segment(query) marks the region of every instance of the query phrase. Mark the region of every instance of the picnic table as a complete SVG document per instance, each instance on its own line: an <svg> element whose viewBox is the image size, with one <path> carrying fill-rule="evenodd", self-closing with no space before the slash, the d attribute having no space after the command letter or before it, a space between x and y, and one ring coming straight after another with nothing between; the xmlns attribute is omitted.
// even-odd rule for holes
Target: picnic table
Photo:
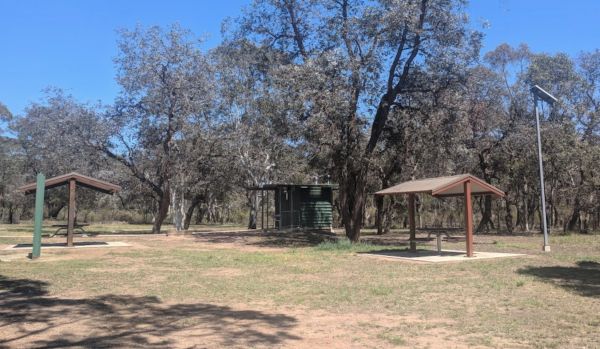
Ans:
<svg viewBox="0 0 600 349"><path fill-rule="evenodd" d="M67 234L68 224L55 224L51 226L54 227L58 228L55 232L48 235L48 237L53 237L57 235L65 235ZM87 223L75 223L74 226L74 230L80 230L81 234L85 235L86 233L85 229L83 228L90 225ZM58 233L62 230L66 231L64 232L66 233L60 234Z"/></svg>
<svg viewBox="0 0 600 349"><path fill-rule="evenodd" d="M416 231L423 231L428 233L427 240L428 241L434 240L431 237L432 234L436 236L437 253L441 254L442 250L442 235L446 235L446 241L454 240L458 241L461 238L451 236L450 233L452 231L461 231L461 228L417 228Z"/></svg>

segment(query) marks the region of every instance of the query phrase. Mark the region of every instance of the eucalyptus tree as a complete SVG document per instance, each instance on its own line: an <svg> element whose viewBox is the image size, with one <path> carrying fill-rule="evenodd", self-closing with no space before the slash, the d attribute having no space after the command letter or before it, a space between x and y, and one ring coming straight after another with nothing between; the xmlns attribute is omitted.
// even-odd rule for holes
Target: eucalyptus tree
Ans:
<svg viewBox="0 0 600 349"><path fill-rule="evenodd" d="M8 123L12 120L13 117L11 112L10 111L7 106L0 102L0 137L5 137L4 132L6 132Z"/></svg>
<svg viewBox="0 0 600 349"><path fill-rule="evenodd" d="M224 115L222 132L226 147L225 151L233 177L231 179L236 186L246 192L246 203L250 211L248 228L256 228L256 209L258 202L255 193L246 189L278 181L303 182L308 176L304 171L306 162L297 146L299 131L295 122L289 118L290 109L286 101L279 99L279 95L273 91L276 88L272 69L281 65L287 59L279 52L267 47L261 47L244 39L230 38L214 51L213 55L218 72L220 112Z"/></svg>
<svg viewBox="0 0 600 349"><path fill-rule="evenodd" d="M98 128L96 111L97 106L78 102L72 96L57 88L50 88L45 91L46 95L41 101L30 104L26 109L24 114L14 117L11 123L11 129L15 134L22 156L23 165L22 169L24 180L32 181L37 173L44 173L47 178L71 172L78 172L106 179L110 179L111 174L101 172L112 167L107 160L92 149L85 146L88 139L94 139L101 136L100 128ZM65 189L49 191L46 202L49 216L55 218L66 205L67 199ZM84 191L79 196L79 202L81 207L92 204L96 196L94 192Z"/></svg>
<svg viewBox="0 0 600 349"><path fill-rule="evenodd" d="M600 147L600 50L589 52L584 52L576 60L576 69L581 82L578 89L575 89L576 93L574 109L576 126L580 131L580 138L574 150L578 155L579 170L576 182L577 186L570 216L565 227L568 230L578 230L583 231L587 230L588 220L586 216L600 217L599 203L600 197L598 190L600 186L600 178L597 174L599 169Z"/></svg>
<svg viewBox="0 0 600 349"><path fill-rule="evenodd" d="M365 203L369 161L373 156L392 110L405 108L432 90L427 80L439 83L460 79L464 67L477 56L480 35L468 29L462 1L438 0L375 1L369 2L346 0L328 1L262 0L254 2L238 29L238 34L284 54L289 62L278 69L281 94L291 100L298 117L307 126L306 131L322 141L318 142L329 153L333 162L333 173L340 186L339 196L342 220L348 237L353 241L359 240ZM430 79L418 79L425 74L429 74Z"/></svg>
<svg viewBox="0 0 600 349"><path fill-rule="evenodd" d="M549 55L532 53L524 44L516 48L503 44L485 55L485 64L477 68L470 77L467 92L464 96L465 117L469 118L472 133L464 139L475 159L475 172L489 181L495 182L505 189L507 195L504 199L505 215L505 224L508 231L513 231L513 207L517 213L516 223L527 231L536 213L540 209L533 103L529 89L534 84L539 84L560 97L560 101L554 105L547 117L542 119L542 135L547 184L548 203L550 211L549 222L557 228L564 220L564 213L559 211L572 201L578 208L580 180L581 157L585 150L578 150L578 136L577 115L582 115L576 108L582 85L572 60L564 54ZM486 200L482 206L483 217L479 228L491 227L491 204Z"/></svg>
<svg viewBox="0 0 600 349"><path fill-rule="evenodd" d="M18 140L25 153L26 163L30 175L41 172L50 177L74 171L91 172L100 170L102 165L91 150L85 147L84 138L89 137L100 137L96 132L96 106L89 105L76 101L72 96L57 88L49 88L41 101L30 104L26 109L24 115L15 118L10 127L16 132Z"/></svg>
<svg viewBox="0 0 600 349"><path fill-rule="evenodd" d="M0 222L11 223L19 223L23 208L24 200L22 194L16 192L16 188L20 185L24 184L25 176L23 175L24 169L24 160L23 153L16 139L7 137L3 139L0 135Z"/></svg>
<svg viewBox="0 0 600 349"><path fill-rule="evenodd" d="M504 205L505 211L505 224L508 231L513 232L513 221L512 206L519 206L523 191L529 192L533 179L529 176L522 176L524 169L516 164L522 165L529 169L533 169L534 151L525 132L531 127L532 122L528 87L522 82L532 55L529 48L523 44L515 48L504 43L484 55L484 64L477 68L469 81L470 93L465 96L465 103L468 107L466 117L471 119L472 138L468 141L469 148L475 159L473 168L474 172L488 181L499 185L505 189ZM487 230L495 228L492 218L491 198L486 196L483 200L482 209L482 219L478 226L477 231ZM522 203L525 208L535 206L529 205L525 198ZM522 175L516 175L519 170Z"/></svg>
<svg viewBox="0 0 600 349"><path fill-rule="evenodd" d="M121 92L115 103L114 111L104 118L112 136L96 141L94 147L127 167L133 176L151 190L156 206L153 228L153 232L159 232L162 224L169 211L173 181L177 169L175 165L178 152L182 151L180 145L194 128L210 121L212 97L211 67L200 47L200 41L193 37L192 33L183 29L176 24L166 30L156 27L146 28L138 27L133 30L122 30L119 45L119 53L115 59L117 71L117 81L121 88Z"/></svg>
<svg viewBox="0 0 600 349"><path fill-rule="evenodd" d="M195 210L203 204L211 209L216 205L216 200L221 199L234 189L235 181L229 156L226 152L228 145L228 141L221 129L221 122L193 128L183 141L178 143L178 149L174 165L176 171L172 183L172 204L173 222L176 230L188 230Z"/></svg>
<svg viewBox="0 0 600 349"><path fill-rule="evenodd" d="M573 203L577 209L581 206L582 193L581 188L585 180L585 174L581 172L583 163L582 155L585 154L585 149L576 150L581 139L578 128L576 107L582 86L582 82L572 58L562 52L554 55L542 54L534 54L524 79L526 84L530 86L536 84L544 87L552 94L561 98L547 112L547 117L541 120L542 124L544 155L544 165L546 172L546 194L548 210L548 224L553 227L561 228L568 213L558 210L567 203Z"/></svg>
<svg viewBox="0 0 600 349"><path fill-rule="evenodd" d="M578 105L578 121L583 127L583 138L591 142L598 143L600 136L600 49L596 49L595 51L582 53L577 61L577 68L582 81L582 89Z"/></svg>
<svg viewBox="0 0 600 349"><path fill-rule="evenodd" d="M14 190L23 180L23 156L22 151L16 139L5 135L8 130L8 125L13 118L12 114L6 106L0 102L0 221L8 223L18 223L20 219L22 197Z"/></svg>
<svg viewBox="0 0 600 349"><path fill-rule="evenodd" d="M498 153L502 151L502 144L510 133L514 124L511 120L510 113L504 108L508 95L504 82L504 76L484 66L479 66L471 70L467 84L462 95L464 108L462 111L464 120L464 133L460 137L466 151L462 156L462 163L458 172L471 172L490 183L497 184L499 179ZM488 231L496 228L492 218L492 201L490 196L485 196L479 199L482 215L476 231Z"/></svg>

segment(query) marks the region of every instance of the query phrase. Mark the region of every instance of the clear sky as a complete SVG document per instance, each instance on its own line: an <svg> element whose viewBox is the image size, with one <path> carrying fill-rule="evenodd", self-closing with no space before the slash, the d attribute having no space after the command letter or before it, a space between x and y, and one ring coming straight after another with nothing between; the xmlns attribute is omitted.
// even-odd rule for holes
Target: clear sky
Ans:
<svg viewBox="0 0 600 349"><path fill-rule="evenodd" d="M113 78L115 73L112 59L116 54L116 28L132 28L137 24L147 26L156 24L166 26L174 22L178 22L198 35L206 36L206 49L215 46L220 40L220 30L223 19L238 16L250 0L172 0L168 1L142 0L0 0L0 101L6 104L13 113L20 114L30 102L39 100L45 87L54 86L62 88L82 101L111 103L119 90ZM486 34L483 53L504 42L514 45L525 42L536 52L565 52L574 55L582 51L589 51L600 47L600 0L472 0L468 8L473 26Z"/></svg>

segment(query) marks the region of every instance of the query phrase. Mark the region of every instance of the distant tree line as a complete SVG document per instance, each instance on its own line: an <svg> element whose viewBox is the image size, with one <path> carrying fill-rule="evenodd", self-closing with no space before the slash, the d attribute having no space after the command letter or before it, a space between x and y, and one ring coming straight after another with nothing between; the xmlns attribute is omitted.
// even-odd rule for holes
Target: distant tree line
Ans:
<svg viewBox="0 0 600 349"><path fill-rule="evenodd" d="M374 198L370 193L408 179L471 172L507 192L505 199L493 201L488 197L476 199L477 231L514 231L539 230L540 208L533 102L529 88L536 83L559 98L553 109L545 108L542 126L549 225L555 230L587 232L600 226L600 50L572 56L532 52L525 44L515 47L504 44L482 55L480 51L483 35L470 27L462 0L349 1L256 0L237 21L226 22L223 42L212 50L203 50L201 41L178 24L167 28L152 27L121 31L115 65L120 94L111 104L85 104L57 89L49 89L44 100L30 105L22 115L13 115L0 103L0 125L4 126L0 152L0 212L3 221L16 223L32 202L13 190L39 172L52 176L74 170L120 184L124 189L117 199L103 199L90 192L80 200L92 207L99 204L142 213L151 219L156 233L167 219L178 230L186 230L193 221L239 221L241 210L249 210L248 226L256 225L257 197L244 189L266 183L323 181L328 177L340 185L335 204L337 216L349 239L359 241L361 228L374 225L381 234L404 222L405 203L402 198ZM422 225L457 225L460 206L450 200L444 203L421 198L418 207ZM47 200L47 215L56 216L64 207L64 192L55 192Z"/></svg>

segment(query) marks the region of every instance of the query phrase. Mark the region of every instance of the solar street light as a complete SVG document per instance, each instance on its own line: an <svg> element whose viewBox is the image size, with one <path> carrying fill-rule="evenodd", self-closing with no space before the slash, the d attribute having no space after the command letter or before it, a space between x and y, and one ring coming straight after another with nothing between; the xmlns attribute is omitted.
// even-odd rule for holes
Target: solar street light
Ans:
<svg viewBox="0 0 600 349"><path fill-rule="evenodd" d="M529 90L533 93L534 97L541 99L547 103L551 105L553 105L556 101L557 103L557 98L556 98L552 95L537 85L535 85Z"/></svg>
<svg viewBox="0 0 600 349"><path fill-rule="evenodd" d="M541 100L547 103L551 106L558 100L549 93L537 85L534 85L530 90L534 97L537 136L538 154L538 158L540 178L541 204L542 212L542 227L544 239L543 251L550 252L550 248L548 236L545 193L542 148L540 130L540 122L538 104L538 100Z"/></svg>

